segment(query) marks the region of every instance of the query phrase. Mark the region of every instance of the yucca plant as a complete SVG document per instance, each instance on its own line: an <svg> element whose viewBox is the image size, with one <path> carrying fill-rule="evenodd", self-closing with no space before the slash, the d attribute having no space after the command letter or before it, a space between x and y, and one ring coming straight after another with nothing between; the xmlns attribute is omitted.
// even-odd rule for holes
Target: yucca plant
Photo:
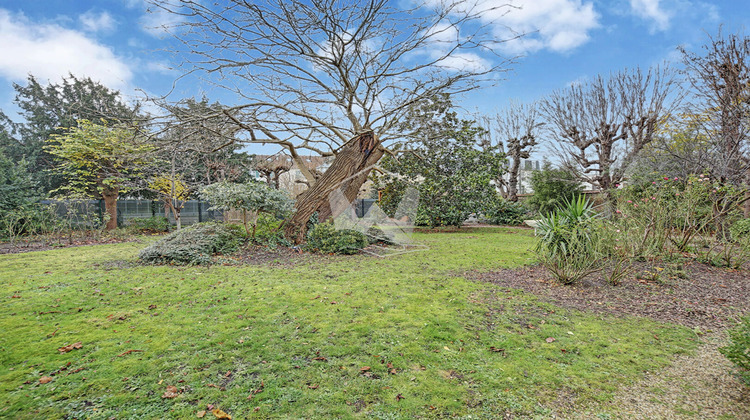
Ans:
<svg viewBox="0 0 750 420"><path fill-rule="evenodd" d="M537 230L541 235L535 251L540 263L551 272L558 281L564 284L572 284L586 276L600 270L599 257L599 242L596 238L595 229L592 229L591 223L596 215L592 204L584 197L580 196L572 200L567 201L554 212L541 218L537 226Z"/></svg>

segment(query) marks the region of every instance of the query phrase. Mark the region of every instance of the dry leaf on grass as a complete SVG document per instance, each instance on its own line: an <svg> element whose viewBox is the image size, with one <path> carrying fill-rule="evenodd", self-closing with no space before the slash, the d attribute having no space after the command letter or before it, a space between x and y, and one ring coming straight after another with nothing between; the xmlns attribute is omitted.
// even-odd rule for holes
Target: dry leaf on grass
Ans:
<svg viewBox="0 0 750 420"><path fill-rule="evenodd" d="M170 385L169 387L168 385L166 390L162 396L162 398L167 399L176 398L179 394L179 389L175 387Z"/></svg>
<svg viewBox="0 0 750 420"><path fill-rule="evenodd" d="M53 378L48 376L44 376L40 378L39 383L41 384L45 384L50 382L54 379Z"/></svg>
<svg viewBox="0 0 750 420"><path fill-rule="evenodd" d="M218 419L231 420L232 418L231 416L220 409L217 408L212 411L212 414Z"/></svg>
<svg viewBox="0 0 750 420"><path fill-rule="evenodd" d="M78 342L76 343L71 344L58 348L57 350L61 353L66 353L71 351L75 349L81 349L82 347L82 342Z"/></svg>
<svg viewBox="0 0 750 420"><path fill-rule="evenodd" d="M196 413L196 416L199 418L203 418L205 416L206 412L205 410L201 410Z"/></svg>

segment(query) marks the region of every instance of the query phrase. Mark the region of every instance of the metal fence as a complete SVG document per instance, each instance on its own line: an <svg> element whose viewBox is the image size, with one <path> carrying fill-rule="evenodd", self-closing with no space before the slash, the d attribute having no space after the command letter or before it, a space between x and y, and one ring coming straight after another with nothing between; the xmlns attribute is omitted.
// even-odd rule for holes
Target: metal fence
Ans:
<svg viewBox="0 0 750 420"><path fill-rule="evenodd" d="M101 223L105 212L104 200L68 200L64 201L44 200L40 203L47 205L52 205L58 217L63 220L67 220L76 227L92 227ZM166 216L172 225L176 223L170 211L165 211L166 207L163 201L156 200L123 199L117 201L117 212L118 226L126 226L132 219L143 219L158 216ZM181 213L181 223L185 225L214 220L223 220L223 212L215 210L208 210L211 205L207 202L198 200L190 200L185 203Z"/></svg>
<svg viewBox="0 0 750 420"><path fill-rule="evenodd" d="M42 204L53 206L56 214L60 219L68 221L75 227L88 228L95 227L102 223L105 212L104 200L68 200L64 201L50 200L42 200ZM127 226L132 219L144 219L156 216L166 216L174 226L175 221L171 211L167 211L164 202L160 200L117 199L117 212L118 226ZM190 200L185 202L181 214L181 224L185 225L216 220L220 221L224 220L224 212L216 210L208 210L211 205L207 202L198 200ZM358 199L355 204L356 216L362 218L377 200L365 199Z"/></svg>

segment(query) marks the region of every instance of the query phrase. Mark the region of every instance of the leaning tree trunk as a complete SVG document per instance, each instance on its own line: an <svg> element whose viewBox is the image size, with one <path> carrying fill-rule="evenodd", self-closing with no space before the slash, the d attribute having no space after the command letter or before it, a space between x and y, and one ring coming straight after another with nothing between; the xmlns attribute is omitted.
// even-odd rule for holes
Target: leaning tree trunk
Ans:
<svg viewBox="0 0 750 420"><path fill-rule="evenodd" d="M303 241L306 233L308 220L317 211L320 222L339 216L336 212L343 209L331 209L329 202L329 195L339 189L350 203L356 198L360 188L365 182L372 168L383 156L384 150L379 141L371 131L359 135L344 145L336 155L331 165L321 177L317 179L314 185L303 192L297 199L293 216L288 221L285 228L285 234L288 239L297 244Z"/></svg>
<svg viewBox="0 0 750 420"><path fill-rule="evenodd" d="M105 207L105 211L109 218L107 221L105 229L108 230L113 230L117 228L117 201L119 194L119 188L115 187L104 187L102 190L102 198L104 199Z"/></svg>

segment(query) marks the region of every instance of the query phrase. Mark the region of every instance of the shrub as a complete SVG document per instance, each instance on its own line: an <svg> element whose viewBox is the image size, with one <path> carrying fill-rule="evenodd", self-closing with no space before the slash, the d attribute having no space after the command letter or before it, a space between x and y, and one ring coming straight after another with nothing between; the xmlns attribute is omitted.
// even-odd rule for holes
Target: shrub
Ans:
<svg viewBox="0 0 750 420"><path fill-rule="evenodd" d="M293 245L284 237L281 227L284 221L268 214L260 214L257 220L256 233L252 240L257 244L264 245L269 247L284 246L289 246Z"/></svg>
<svg viewBox="0 0 750 420"><path fill-rule="evenodd" d="M313 229L308 232L307 238L306 249L320 253L351 254L357 253L369 244L367 236L357 231L345 229L341 230L337 230L331 222L317 224Z"/></svg>
<svg viewBox="0 0 750 420"><path fill-rule="evenodd" d="M559 207L564 205L567 200L574 200L581 194L582 188L575 175L563 169L554 169L549 162L546 162L542 170L533 172L531 179L531 185L534 192L528 201L529 205L543 215L549 214Z"/></svg>
<svg viewBox="0 0 750 420"><path fill-rule="evenodd" d="M728 345L718 350L735 365L737 377L746 385L750 387L750 316L746 316L741 319L739 324L735 327L729 330L729 335L730 341Z"/></svg>
<svg viewBox="0 0 750 420"><path fill-rule="evenodd" d="M253 181L242 184L225 182L212 184L201 189L200 195L203 200L209 201L213 205L208 210L238 210L242 212L243 224L248 236L255 236L260 215L264 213L281 218L285 217L291 210L293 203L291 199L285 191L273 189L264 183Z"/></svg>
<svg viewBox="0 0 750 420"><path fill-rule="evenodd" d="M529 210L523 203L517 202L512 202L499 197L498 196L488 207L484 213L484 217L488 223L496 225L507 225L514 226L523 224L524 220L529 212Z"/></svg>
<svg viewBox="0 0 750 420"><path fill-rule="evenodd" d="M540 263L551 273L556 280L563 284L572 284L601 269L598 261L600 254L599 248L601 243L596 236L596 229L591 228L595 216L591 203L581 195L575 200L569 201L552 213L542 217L539 222L537 229L541 236L535 250Z"/></svg>
<svg viewBox="0 0 750 420"><path fill-rule="evenodd" d="M129 223L129 227L134 231L148 233L155 233L168 232L170 229L170 223L167 217L161 216L152 216L154 217L146 218L132 219Z"/></svg>
<svg viewBox="0 0 750 420"><path fill-rule="evenodd" d="M38 204L28 204L11 210L5 211L0 220L0 239L7 239L13 244L20 238L35 235L50 235L59 230L61 224L51 206Z"/></svg>
<svg viewBox="0 0 750 420"><path fill-rule="evenodd" d="M150 263L169 263L183 265L210 264L213 254L226 253L234 251L246 240L244 230L241 226L212 222L198 224L176 231L144 249L139 253L139 257L142 261Z"/></svg>
<svg viewBox="0 0 750 420"><path fill-rule="evenodd" d="M730 227L730 231L731 237L735 240L739 240L745 238L750 239L750 218L745 218L747 219L742 219L737 221Z"/></svg>

